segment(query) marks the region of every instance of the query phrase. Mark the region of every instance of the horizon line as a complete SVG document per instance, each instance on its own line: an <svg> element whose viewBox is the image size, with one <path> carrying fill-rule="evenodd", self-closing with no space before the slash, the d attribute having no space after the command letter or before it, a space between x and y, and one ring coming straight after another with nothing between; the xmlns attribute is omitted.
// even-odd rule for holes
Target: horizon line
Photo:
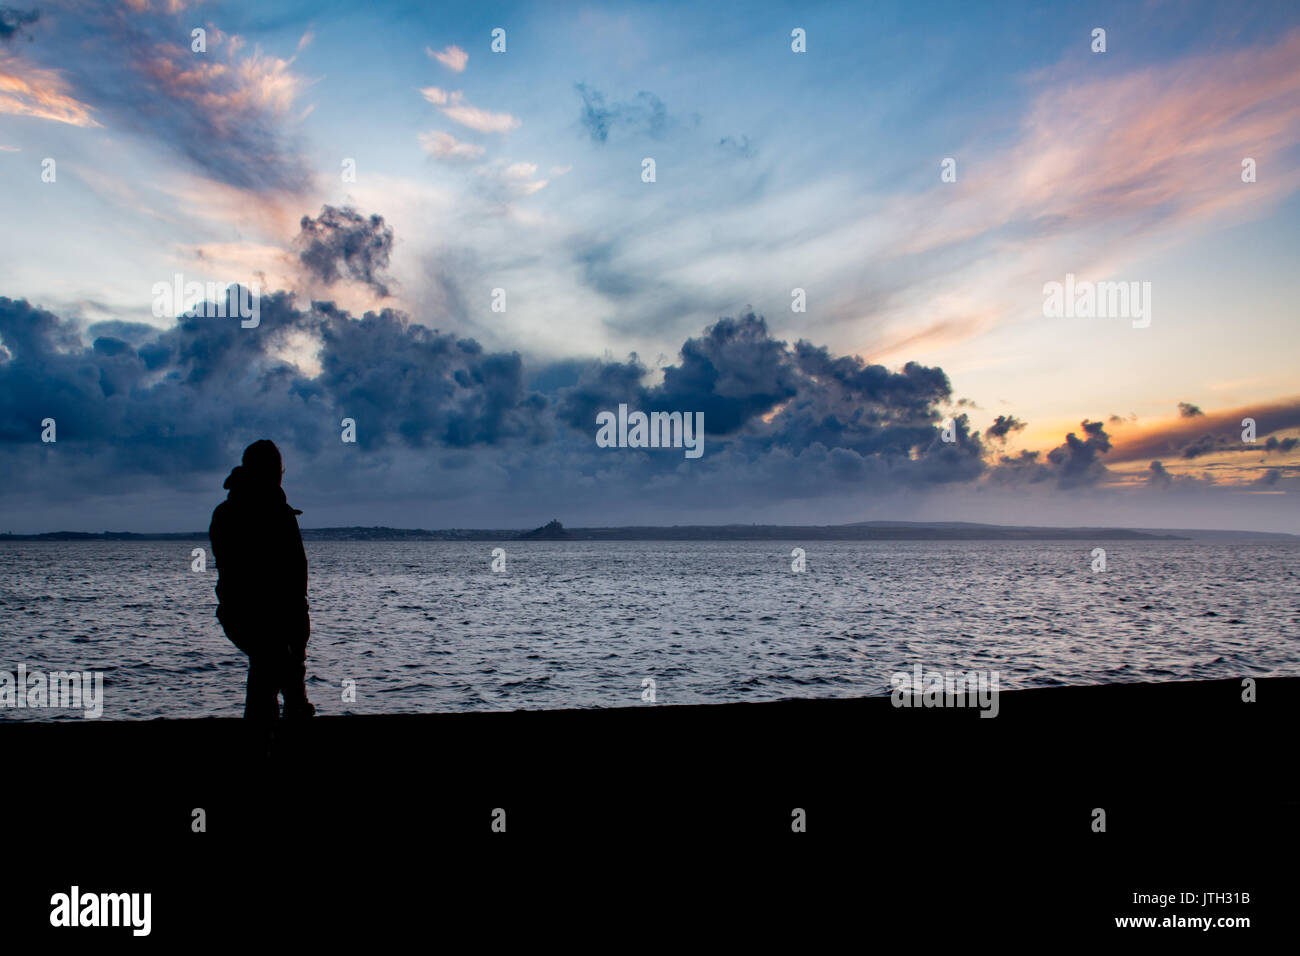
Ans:
<svg viewBox="0 0 1300 956"><path fill-rule="evenodd" d="M1158 527L1126 525L1074 525L1008 524L954 520L909 521L901 520L868 520L827 524L740 522L719 523L590 525L560 526L566 532L645 530L763 528L782 529L838 529L874 526L887 527L921 527L962 526L985 529L1073 531L1120 531L1154 533L1204 533L1276 536L1300 538L1300 534L1282 531L1264 531L1235 528L1216 528ZM506 532L523 534L544 529L547 525L528 527L454 527L432 528L361 524L301 527L303 533L356 530L389 531L412 533L439 533L458 532L489 533ZM208 537L208 530L186 531L141 531L106 530L94 531L61 529L56 531L24 532L0 532L0 538L29 538L53 535L132 535L146 537Z"/></svg>

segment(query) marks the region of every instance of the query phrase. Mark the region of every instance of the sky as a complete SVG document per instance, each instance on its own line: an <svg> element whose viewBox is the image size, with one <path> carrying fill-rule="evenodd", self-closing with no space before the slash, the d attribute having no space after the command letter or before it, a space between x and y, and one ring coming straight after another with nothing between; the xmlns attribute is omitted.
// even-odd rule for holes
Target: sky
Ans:
<svg viewBox="0 0 1300 956"><path fill-rule="evenodd" d="M68 2L0 3L0 531L202 529L245 445L269 437L283 449L286 490L303 526L532 527L557 517L567 525L953 520L1032 524L1300 531L1300 348L1300 10L1293 3L957 4L519 4ZM596 416L619 408L704 415L705 449L598 447ZM233 282L257 294L257 326L157 300L176 275L223 290ZM1046 314L1049 284L1136 283L1131 315Z"/></svg>

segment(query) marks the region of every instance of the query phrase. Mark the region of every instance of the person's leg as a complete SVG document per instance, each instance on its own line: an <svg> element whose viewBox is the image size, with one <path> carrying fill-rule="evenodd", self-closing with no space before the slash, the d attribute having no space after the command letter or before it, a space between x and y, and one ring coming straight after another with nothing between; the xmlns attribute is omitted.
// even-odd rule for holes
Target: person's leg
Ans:
<svg viewBox="0 0 1300 956"><path fill-rule="evenodd" d="M279 681L279 661L275 655L260 650L249 655L249 666L244 717L264 721L273 721L279 717L280 708L278 699Z"/></svg>
<svg viewBox="0 0 1300 956"><path fill-rule="evenodd" d="M309 616L305 608L300 614L295 614L286 622L283 633L286 639L280 679L280 688L284 697L286 717L313 717L316 709L308 700L305 687L305 656L310 630Z"/></svg>
<svg viewBox="0 0 1300 956"><path fill-rule="evenodd" d="M245 611L237 611L219 604L217 616L227 636L238 649L247 655L249 661L244 718L261 720L272 720L279 717L279 705L280 661L278 655L268 652L265 633L254 618Z"/></svg>

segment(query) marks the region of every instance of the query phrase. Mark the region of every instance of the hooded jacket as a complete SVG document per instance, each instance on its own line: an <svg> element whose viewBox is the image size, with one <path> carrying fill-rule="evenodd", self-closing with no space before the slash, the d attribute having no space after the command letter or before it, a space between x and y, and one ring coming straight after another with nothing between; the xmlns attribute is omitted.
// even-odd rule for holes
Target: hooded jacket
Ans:
<svg viewBox="0 0 1300 956"><path fill-rule="evenodd" d="M276 482L256 479L243 465L234 468L222 487L228 489L228 498L214 510L209 530L213 558L218 570L216 593L221 611L268 610L295 610L305 607L308 574L306 557L296 516L302 512L289 507L283 489Z"/></svg>

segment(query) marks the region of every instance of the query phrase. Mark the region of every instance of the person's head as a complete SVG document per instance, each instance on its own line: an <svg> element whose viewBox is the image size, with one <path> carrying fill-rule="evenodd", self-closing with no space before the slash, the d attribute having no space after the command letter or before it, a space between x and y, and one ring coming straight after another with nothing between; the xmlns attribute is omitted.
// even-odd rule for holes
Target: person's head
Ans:
<svg viewBox="0 0 1300 956"><path fill-rule="evenodd" d="M259 483L264 482L279 485L284 471L279 450L272 441L264 439L250 444L245 450L242 457L242 464L249 476Z"/></svg>

